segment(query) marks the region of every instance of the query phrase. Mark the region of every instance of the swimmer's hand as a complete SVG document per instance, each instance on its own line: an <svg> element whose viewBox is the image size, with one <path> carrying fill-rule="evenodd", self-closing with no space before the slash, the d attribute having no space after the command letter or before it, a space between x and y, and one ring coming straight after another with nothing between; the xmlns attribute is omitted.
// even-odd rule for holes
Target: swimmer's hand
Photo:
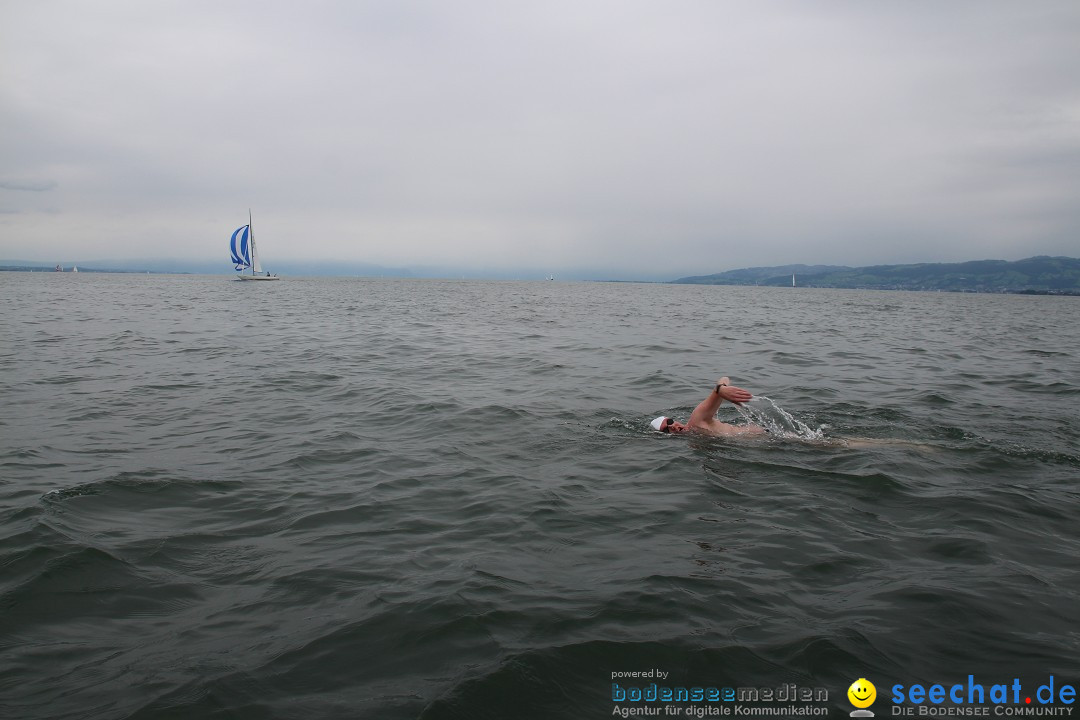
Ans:
<svg viewBox="0 0 1080 720"><path fill-rule="evenodd" d="M739 405L752 399L752 394L744 389L720 382L719 381L717 390L720 397L734 404ZM721 380L727 380L726 377Z"/></svg>

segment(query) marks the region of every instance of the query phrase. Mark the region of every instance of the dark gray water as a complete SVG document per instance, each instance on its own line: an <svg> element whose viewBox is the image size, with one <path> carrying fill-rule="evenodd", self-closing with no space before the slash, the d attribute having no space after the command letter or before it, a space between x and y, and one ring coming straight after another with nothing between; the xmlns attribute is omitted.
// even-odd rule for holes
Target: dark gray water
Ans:
<svg viewBox="0 0 1080 720"><path fill-rule="evenodd" d="M238 283L223 277L3 273L0 284L0 717L19 718L605 718L613 715L612 673L663 669L670 685L827 687L831 714L848 715L847 687L862 676L877 684L879 718L894 684L1023 681L1026 693L1047 680L1080 685L1080 302L1071 298L615 284L518 283L290 278L277 283ZM765 398L746 410L775 431L765 440L694 439L653 434L646 423L661 412L685 419L720 374ZM746 422L730 405L721 418Z"/></svg>

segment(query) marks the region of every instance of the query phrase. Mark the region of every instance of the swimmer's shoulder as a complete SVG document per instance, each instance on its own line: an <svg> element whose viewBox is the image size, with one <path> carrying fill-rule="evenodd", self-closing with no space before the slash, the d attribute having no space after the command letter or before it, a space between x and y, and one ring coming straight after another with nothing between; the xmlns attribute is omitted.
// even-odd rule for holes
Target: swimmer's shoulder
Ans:
<svg viewBox="0 0 1080 720"><path fill-rule="evenodd" d="M757 425L748 425L742 426L729 424L718 420L713 420L706 423L693 423L688 425L690 430L704 434L727 437L730 436L757 435L767 433L766 429Z"/></svg>

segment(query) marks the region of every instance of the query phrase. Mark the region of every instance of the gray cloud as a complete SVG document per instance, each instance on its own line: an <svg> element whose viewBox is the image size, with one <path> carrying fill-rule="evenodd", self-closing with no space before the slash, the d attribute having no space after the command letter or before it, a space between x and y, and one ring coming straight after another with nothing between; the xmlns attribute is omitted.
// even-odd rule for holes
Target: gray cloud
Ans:
<svg viewBox="0 0 1080 720"><path fill-rule="evenodd" d="M42 238L69 244L84 257L147 253L146 237L198 257L223 255L224 236L254 208L266 260L341 258L398 266L423 265L535 268L540 272L608 266L614 276L699 274L742 266L792 262L864 264L1078 253L1075 188L1080 187L1080 8L1073 2L911 4L676 2L421 2L323 3L304 8L285 3L110 2L4 6L0 58L11 71L0 91L1 148L11 177L55 177L48 217L34 194L19 195L22 212L3 221L0 254L25 258Z"/></svg>
<svg viewBox="0 0 1080 720"><path fill-rule="evenodd" d="M48 180L8 180L0 179L0 189L16 191L35 192L46 192L55 189L57 185L56 181Z"/></svg>

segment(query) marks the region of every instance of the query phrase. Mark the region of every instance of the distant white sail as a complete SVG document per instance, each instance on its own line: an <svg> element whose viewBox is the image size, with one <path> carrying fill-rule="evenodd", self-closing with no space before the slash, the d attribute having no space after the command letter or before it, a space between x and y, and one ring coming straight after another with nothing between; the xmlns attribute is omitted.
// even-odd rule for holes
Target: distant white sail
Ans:
<svg viewBox="0 0 1080 720"><path fill-rule="evenodd" d="M250 252L252 270L254 274L261 274L263 271L259 258L255 241L253 230L250 231Z"/></svg>

